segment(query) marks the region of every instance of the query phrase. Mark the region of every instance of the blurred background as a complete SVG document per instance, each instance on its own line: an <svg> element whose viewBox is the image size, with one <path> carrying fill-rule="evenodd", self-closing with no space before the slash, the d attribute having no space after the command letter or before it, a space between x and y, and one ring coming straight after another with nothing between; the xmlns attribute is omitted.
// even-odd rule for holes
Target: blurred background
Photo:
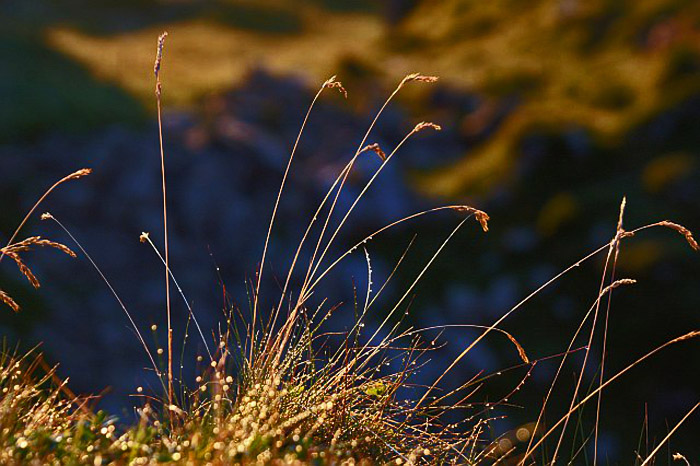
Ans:
<svg viewBox="0 0 700 466"><path fill-rule="evenodd" d="M154 253L137 240L143 230L162 246L160 171L152 71L156 38L168 30L162 77L170 211L172 268L206 331L223 320L222 282L239 308L248 309L245 282L258 264L269 217L291 146L312 96L327 78L337 73L350 97L327 90L309 120L273 236L265 290L274 292L315 206L354 151L375 112L405 74L416 71L442 77L437 84L410 84L389 107L369 139L388 151L420 120L441 124L442 133L423 132L409 141L378 179L331 250L334 257L380 226L426 207L465 202L491 214L491 231L485 235L474 221L465 225L415 290L406 325L489 324L555 274L613 237L620 203L626 194L628 228L668 218L700 231L700 3L680 0L496 0L492 1L364 0L4 0L0 5L0 242L7 240L27 210L50 184L78 168L91 167L94 175L62 187L43 205L74 232L104 271L145 332L154 323L153 347L163 343L165 322L162 270ZM44 250L27 258L44 286L35 293L7 260L0 270L0 285L24 307L19 315L3 308L0 325L7 346L28 349L38 344L78 393L107 393L99 405L128 419L136 386L154 383L145 370L146 358L116 301L83 258L75 260ZM610 316L606 374L610 376L658 344L698 327L700 261L677 232L648 231L624 242L616 276L638 279L638 285L616 291ZM667 350L610 387L603 399L600 444L609 462L631 463L645 452L645 415L650 444L659 439L700 399L700 349L692 340ZM583 265L538 296L503 323L533 359L561 353L597 294L604 256ZM423 218L369 242L375 283L383 282L415 235L409 254L374 310L373 322L378 324L461 217L452 212ZM492 437L535 419L560 359L540 363L523 389L495 412ZM346 259L317 294L344 304L328 324L329 331L351 326L353 283L362 295L368 277L362 251ZM496 335L488 338L453 371L448 385L519 364L510 344ZM447 345L429 354L421 382L432 381L479 333L451 328L437 339ZM520 367L492 379L471 401L494 401L506 395L528 371ZM548 419L556 419L567 404L583 358L580 350L566 367ZM671 448L698 462L700 421L696 415L671 440ZM378 157L362 158L338 204L347 207L380 163ZM188 380L204 347L191 330L182 362ZM23 232L70 242L56 226L34 219ZM185 306L173 297L178 350L186 321ZM575 426L579 443L592 432L593 406ZM601 338L597 338L584 389L599 370Z"/></svg>

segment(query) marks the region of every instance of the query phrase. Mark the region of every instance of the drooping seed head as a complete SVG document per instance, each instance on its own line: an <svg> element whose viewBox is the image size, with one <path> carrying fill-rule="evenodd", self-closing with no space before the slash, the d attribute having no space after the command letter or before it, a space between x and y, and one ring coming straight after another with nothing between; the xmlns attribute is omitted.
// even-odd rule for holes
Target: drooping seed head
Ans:
<svg viewBox="0 0 700 466"><path fill-rule="evenodd" d="M456 205L451 207L452 210L462 213L466 213L473 214L478 222L479 222L484 232L488 232L489 230L488 225L489 215L485 212L467 205Z"/></svg>
<svg viewBox="0 0 700 466"><path fill-rule="evenodd" d="M364 147L360 152L361 153L370 151L376 153L377 155L383 162L387 160L387 157L385 153L381 148L378 143L373 143Z"/></svg>
<svg viewBox="0 0 700 466"><path fill-rule="evenodd" d="M404 77L399 86L399 88L409 82L416 82L433 83L440 79L436 76L421 75L420 73L413 73Z"/></svg>
<svg viewBox="0 0 700 466"><path fill-rule="evenodd" d="M340 81L336 81L336 77L335 75L330 78L324 83L323 88L333 89L337 89L347 100L348 95L346 89L345 89Z"/></svg>
<svg viewBox="0 0 700 466"><path fill-rule="evenodd" d="M663 221L658 223L657 225L669 228L676 231L685 237L686 240L692 249L696 251L700 250L700 248L697 242L693 236L692 232L685 227L679 224L673 222L667 221Z"/></svg>

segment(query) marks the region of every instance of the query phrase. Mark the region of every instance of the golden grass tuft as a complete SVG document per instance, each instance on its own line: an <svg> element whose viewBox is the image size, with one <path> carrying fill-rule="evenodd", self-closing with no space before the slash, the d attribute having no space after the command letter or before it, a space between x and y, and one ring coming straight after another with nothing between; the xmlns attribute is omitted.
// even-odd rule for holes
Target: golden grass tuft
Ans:
<svg viewBox="0 0 700 466"><path fill-rule="evenodd" d="M178 379L178 394L173 389L169 280L188 303L169 267L168 256L165 163L162 140L160 68L166 32L159 37L155 65L163 197L165 258L144 232L139 240L151 244L165 267L168 332L168 369L161 371L124 304L90 256L64 226L48 212L40 217L56 221L100 274L124 310L155 369L163 390L161 395L138 392L145 402L137 411L139 422L120 431L105 416L78 413L76 399L50 369L37 379L36 361L0 354L0 462L19 465L32 455L37 464L150 464L162 462L221 465L230 464L483 464L494 452L487 439L491 408L505 405L524 384L539 361L554 357L563 358L540 413L541 418L560 371L589 315L594 315L586 356L594 340L600 303L606 295L605 333L612 289L637 282L628 278L614 280L614 271L621 240L652 226L668 227L682 234L694 250L699 247L688 229L666 220L627 232L621 228L625 204L623 199L615 237L540 286L489 326L471 326L485 331L467 346L416 400L397 395L416 388L410 381L433 346L423 336L428 329L402 329L390 320L403 311L417 283L472 214L485 233L489 230L487 212L465 205L449 205L425 210L385 225L324 267L326 256L353 209L400 147L414 134L425 129L441 130L439 125L421 121L388 155L376 144L364 145L382 111L406 82L436 82L436 76L407 75L381 107L350 161L340 172L320 204L300 242L277 305L269 316L257 314L258 309L269 309L267 300L258 306L264 265L276 213L294 154L313 105L325 88L348 94L334 76L325 82L311 103L292 150L271 217L258 274L250 283L253 294L249 317L236 307L225 310L226 323L214 340L218 351L210 355L191 388ZM599 295L563 354L531 360L515 337L499 327L500 323L559 278L608 249ZM387 229L424 215L448 209L466 214L451 231L371 335L364 334L365 321L375 312L374 303L403 261L406 252L380 289L375 291L368 242ZM471 398L489 376L478 376L454 390L430 396L446 376L489 332L503 333L515 347L527 373L508 395L475 413ZM319 283L338 263L359 248L364 251L367 265L366 299L355 301L355 325L339 333L321 327L339 306L327 309L323 298L315 311L310 301ZM650 351L604 381L605 339L603 342L599 386L578 398L578 388L586 368L586 358L568 412L546 430L536 421L526 451L518 458L508 458L513 449L505 449L495 463L523 464L562 426L556 456L570 416L595 397L600 401L602 390L633 368L671 344L700 337L698 329L671 340ZM359 154L374 151L382 161L330 235L325 236L341 192ZM25 277L38 288L39 282L19 255L35 246L55 248L75 257L69 247L35 236L13 243L14 236L0 252L14 260ZM303 284L293 292L287 288L305 240L316 233L317 243L305 246L312 251ZM0 290L0 301L17 311L19 307L8 294ZM57 182L39 201L61 182L90 174L82 169ZM662 445L695 409L697 405L663 438ZM317 233L313 228L321 211L326 217ZM612 274L606 273L612 256ZM644 464L657 453L660 443ZM462 421L450 422L456 414ZM597 453L597 411L595 439Z"/></svg>

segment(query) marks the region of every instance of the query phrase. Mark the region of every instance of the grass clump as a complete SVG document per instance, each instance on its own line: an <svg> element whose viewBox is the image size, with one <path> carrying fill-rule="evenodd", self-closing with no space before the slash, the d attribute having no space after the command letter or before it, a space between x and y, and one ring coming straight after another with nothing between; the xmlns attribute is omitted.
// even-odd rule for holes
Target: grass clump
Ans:
<svg viewBox="0 0 700 466"><path fill-rule="evenodd" d="M461 326L480 329L480 335L461 352L429 387L417 387L412 382L434 344L423 337L429 329L406 328L401 322L414 289L454 235L472 218L487 233L489 215L466 204L440 206L403 217L373 232L334 259L329 257L336 240L358 203L399 149L420 131L441 129L432 122L417 123L391 151L368 141L378 119L400 89L412 83L433 83L437 77L411 74L404 78L378 111L355 151L319 204L299 242L277 297L263 296L264 268L278 209L299 142L315 103L326 89L347 93L335 76L324 82L310 105L286 167L272 213L258 272L249 284L250 304L249 314L234 306L226 310L226 321L214 339L206 339L191 308L187 305L207 354L197 357L200 369L193 384L174 377L171 322L168 304L168 351L165 369L158 365L126 306L82 245L57 218L46 212L41 219L57 222L105 281L136 331L161 386L151 391L137 390L136 422L119 426L116 419L91 409L91 399L75 396L34 351L22 357L5 350L0 358L0 455L6 464L156 464L166 462L197 465L262 464L522 464L535 460L556 462L571 419L590 401L597 401L594 430L586 440L571 439L580 451L592 443L597 461L601 397L605 388L644 361L669 346L700 336L695 330L653 349L612 375L603 375L610 297L615 289L636 281L614 276L622 242L651 227L667 227L683 235L693 249L699 248L691 232L677 223L662 221L630 230L624 229L624 200L614 237L539 287L489 326ZM488 434L494 407L508 404L539 362L553 356L530 357L515 337L498 326L544 289L586 261L607 253L598 295L560 358L561 363L535 422L516 430L517 446L506 435L494 438ZM461 218L396 302L386 312L376 313L376 302L394 273L375 291L368 242L389 229L414 219L443 211L456 212ZM483 405L471 402L485 378L477 376L453 390L440 391L442 381L491 331L505 335L514 346L526 375L506 397ZM347 255L363 252L367 267L367 290L355 294L353 327L342 332L327 331L327 323L339 306L311 300L322 282ZM569 408L545 425L544 419L566 358L580 349L585 355ZM382 162L343 212L337 201L358 158L374 154ZM17 255L32 245L54 247L73 255L66 246L34 237L13 244L18 232L43 199L62 182L77 177L74 173L50 188L36 203L2 252L15 260L30 281L34 276ZM164 257L146 232L141 235L164 263L167 303L171 282L187 303L168 261L166 185L162 127L159 123L162 168L165 251ZM594 356L590 348L602 335L603 345L599 376L584 393L583 377ZM165 35L160 35L155 67L157 108L160 123L162 86L159 80ZM648 464L661 447L689 416L685 416L640 464ZM372 315L380 315L379 324L366 333L366 323ZM574 348L579 335L587 336L586 347ZM12 299L3 291L3 301L14 308ZM300 274L303 278L297 289L292 278ZM309 261L302 269L299 258L309 256ZM554 449L549 443L559 435Z"/></svg>

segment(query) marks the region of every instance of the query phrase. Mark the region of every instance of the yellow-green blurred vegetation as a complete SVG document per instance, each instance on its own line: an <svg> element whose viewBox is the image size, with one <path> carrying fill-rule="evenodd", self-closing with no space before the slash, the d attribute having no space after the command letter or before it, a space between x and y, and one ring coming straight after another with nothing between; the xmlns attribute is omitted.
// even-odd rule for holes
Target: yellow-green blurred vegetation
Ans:
<svg viewBox="0 0 700 466"><path fill-rule="evenodd" d="M317 82L343 68L343 62L354 61L390 80L414 70L437 74L452 87L482 93L488 102L462 122L462 132L471 133L487 123L499 101L517 95L518 105L492 135L467 157L418 180L427 194L451 196L461 193L478 195L494 184L511 178L519 140L528 130L557 131L571 127L586 128L600 145L613 145L632 128L699 90L697 70L700 65L700 5L691 1L586 1L568 0L422 1L395 26L383 21L370 7L356 11L328 8L316 2L292 2L277 0L222 2L198 15L115 33L96 32L67 24L50 25L44 32L47 45L84 65L100 80L117 85L142 102L151 101L152 81L146 74L152 60L152 41L163 28L172 32L171 51L178 59L169 63L163 73L168 82L168 103L188 106L206 94L229 88L244 79L250 67L261 66L275 73L301 75ZM668 160L672 167L656 170L644 180L653 189L681 165L689 163L676 157Z"/></svg>
<svg viewBox="0 0 700 466"><path fill-rule="evenodd" d="M99 78L117 84L144 102L152 102L153 84L149 71L153 61L153 40L165 28L172 37L168 44L169 52L179 59L170 61L163 71L163 77L168 83L168 104L182 106L195 103L204 95L227 89L241 83L251 68L259 65L277 73L302 75L316 81L332 72L341 56L351 54L359 55L374 49L383 37L381 20L373 16L360 14L327 12L311 5L296 7L291 6L274 8L271 14L288 16L294 25L293 30L274 33L227 24L217 17L189 19L169 24L160 24L133 31L104 36L96 36L68 26L51 27L46 32L47 41L54 48L84 64Z"/></svg>

